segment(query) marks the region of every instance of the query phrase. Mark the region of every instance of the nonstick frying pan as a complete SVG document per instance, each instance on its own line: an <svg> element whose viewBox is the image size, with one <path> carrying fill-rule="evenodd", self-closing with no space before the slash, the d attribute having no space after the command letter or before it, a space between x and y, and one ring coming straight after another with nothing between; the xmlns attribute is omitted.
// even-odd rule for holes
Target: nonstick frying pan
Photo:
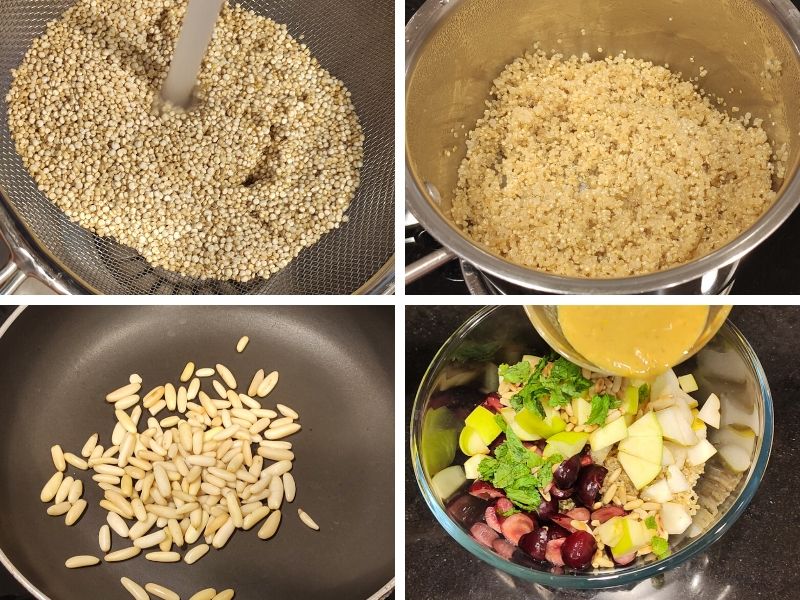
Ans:
<svg viewBox="0 0 800 600"><path fill-rule="evenodd" d="M17 313L0 338L0 559L37 598L57 600L130 600L119 581L124 575L141 584L154 581L175 590L184 600L205 587L236 589L236 600L320 598L377 599L391 592L394 567L394 407L394 323L392 307L158 307L30 307ZM283 506L283 520L275 538L262 542L254 530L237 532L225 548L208 554L194 565L152 563L140 556L124 562L74 570L64 568L64 559L77 554L101 555L96 537L107 513L99 507L100 492L90 474L68 466L67 474L82 478L89 507L77 525L67 528L62 517L49 517L38 493L54 471L48 448L55 443L77 454L91 433L100 432L102 444L108 448L115 419L104 394L127 382L130 373L140 373L147 389L169 381L175 382L189 359L199 367L225 363L244 387L258 368L280 371L278 387L261 403L267 408L283 402L298 410L304 428L291 438L296 456L293 472L298 486L296 501ZM307 528L296 515L300 506L322 526L318 533ZM251 337L247 350L238 355L234 347L242 334ZM113 550L130 545L113 534Z"/></svg>

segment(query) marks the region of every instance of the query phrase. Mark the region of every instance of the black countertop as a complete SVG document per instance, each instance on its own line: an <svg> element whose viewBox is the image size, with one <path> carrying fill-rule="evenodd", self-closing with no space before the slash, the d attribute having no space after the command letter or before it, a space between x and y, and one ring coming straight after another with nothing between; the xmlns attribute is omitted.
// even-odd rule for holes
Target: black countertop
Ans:
<svg viewBox="0 0 800 600"><path fill-rule="evenodd" d="M800 210L797 210L773 235L742 261L737 271L733 294L800 294L800 279L796 275L800 270L800 249L795 236L800 229ZM457 261L453 261L441 270L430 274L413 283L406 286L406 293L426 295L435 294L447 295L454 294L468 294L467 288L460 279L460 269ZM406 244L406 265L419 258L439 246L428 236L419 244ZM405 0L405 17L407 21L424 2L420 0ZM791 1L800 9L800 0Z"/></svg>
<svg viewBox="0 0 800 600"><path fill-rule="evenodd" d="M730 318L752 344L764 367L773 396L776 418L772 455L763 481L753 501L733 527L707 552L663 575L628 588L593 591L554 590L516 579L489 566L473 556L452 539L436 521L422 499L408 459L408 433L406 429L405 517L406 531L406 596L409 600L482 599L531 599L561 600L593 598L611 600L694 598L728 600L763 598L773 600L788 600L800 597L800 572L796 564L800 551L800 536L796 523L800 485L800 471L792 449L800 445L800 404L797 391L800 387L800 369L797 365L797 340L800 333L800 307L735 307ZM446 339L477 307L409 307L406 312L406 423L410 414L414 393L432 357Z"/></svg>

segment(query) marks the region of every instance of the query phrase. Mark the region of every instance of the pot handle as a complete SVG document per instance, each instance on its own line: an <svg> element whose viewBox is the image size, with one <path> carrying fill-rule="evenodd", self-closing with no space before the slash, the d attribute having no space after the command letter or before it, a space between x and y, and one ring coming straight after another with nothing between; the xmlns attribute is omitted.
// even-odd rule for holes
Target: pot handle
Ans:
<svg viewBox="0 0 800 600"><path fill-rule="evenodd" d="M411 283L417 280L454 259L456 255L448 249L441 248L406 266L405 271L405 284Z"/></svg>
<svg viewBox="0 0 800 600"><path fill-rule="evenodd" d="M8 261L8 263L0 271L0 295L11 295L18 289L27 278L27 276L22 271L21 272L11 256Z"/></svg>

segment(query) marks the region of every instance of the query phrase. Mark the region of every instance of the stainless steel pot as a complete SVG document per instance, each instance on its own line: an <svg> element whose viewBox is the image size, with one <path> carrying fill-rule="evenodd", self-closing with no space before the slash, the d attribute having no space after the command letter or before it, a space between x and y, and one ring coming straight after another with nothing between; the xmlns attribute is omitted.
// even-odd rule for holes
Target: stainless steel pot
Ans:
<svg viewBox="0 0 800 600"><path fill-rule="evenodd" d="M427 265L431 267L457 255L487 275L525 289L555 293L717 293L729 286L739 260L775 231L800 202L800 12L787 0L608 0L599 3L576 0L428 0L406 26L406 202L421 224L447 249ZM457 169L465 154L464 137L481 115L492 83L503 67L539 41L546 50L557 45L566 54L587 52L596 57L598 47L614 55L625 49L629 55L668 65L678 72L695 75L701 65L710 72L703 82L705 90L727 98L731 87L741 113L750 112L765 119L765 129L777 148L786 143L788 154L785 178L775 183L778 200L752 227L714 253L686 264L657 273L618 279L585 279L547 274L507 261L469 239L450 219L451 193L457 181ZM766 68L767 61L781 61L778 74ZM411 265L412 276L424 273L417 265Z"/></svg>

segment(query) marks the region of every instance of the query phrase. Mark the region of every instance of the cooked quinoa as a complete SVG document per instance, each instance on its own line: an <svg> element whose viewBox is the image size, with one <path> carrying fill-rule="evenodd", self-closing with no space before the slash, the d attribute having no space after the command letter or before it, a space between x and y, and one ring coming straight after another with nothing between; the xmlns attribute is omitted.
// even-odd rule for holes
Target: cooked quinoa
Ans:
<svg viewBox="0 0 800 600"><path fill-rule="evenodd" d="M149 263L192 277L246 281L275 274L302 251L343 222L359 182L364 138L348 90L313 58L308 47L290 36L285 26L231 3L224 7L198 79L196 108L190 111L158 110L158 99L187 6L186 0L79 0L35 40L17 70L8 97L9 126L23 162L41 191L73 221L101 236L110 237L137 250Z"/></svg>
<svg viewBox="0 0 800 600"><path fill-rule="evenodd" d="M487 110L468 136L466 156L461 165L452 208L453 221L472 238L503 257L534 269L561 275L596 278L629 276L661 270L699 258L719 248L753 224L774 201L772 149L764 130L721 112L694 86L666 68L622 55L599 60L551 55L537 49L510 63L494 82Z"/></svg>

